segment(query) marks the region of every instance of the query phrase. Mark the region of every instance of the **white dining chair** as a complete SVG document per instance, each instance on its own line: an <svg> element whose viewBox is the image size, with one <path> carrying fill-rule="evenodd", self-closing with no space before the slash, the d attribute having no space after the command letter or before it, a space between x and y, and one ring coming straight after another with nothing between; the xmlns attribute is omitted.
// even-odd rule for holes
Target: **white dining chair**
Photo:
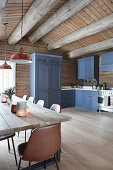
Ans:
<svg viewBox="0 0 113 170"><path fill-rule="evenodd" d="M29 97L28 100L29 103L30 101L33 105L34 101L34 97Z"/></svg>
<svg viewBox="0 0 113 170"><path fill-rule="evenodd" d="M40 100L36 103L40 106L43 107L44 105L44 100Z"/></svg>
<svg viewBox="0 0 113 170"><path fill-rule="evenodd" d="M21 98L25 100L27 99L27 95L25 95Z"/></svg>
<svg viewBox="0 0 113 170"><path fill-rule="evenodd" d="M61 106L58 104L53 104L50 108L50 110L56 111L57 113L61 113Z"/></svg>

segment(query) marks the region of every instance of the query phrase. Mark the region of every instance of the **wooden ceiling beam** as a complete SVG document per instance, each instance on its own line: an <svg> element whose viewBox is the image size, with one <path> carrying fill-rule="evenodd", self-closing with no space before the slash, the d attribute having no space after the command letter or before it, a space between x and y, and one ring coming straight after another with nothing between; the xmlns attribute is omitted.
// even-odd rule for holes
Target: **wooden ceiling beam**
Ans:
<svg viewBox="0 0 113 170"><path fill-rule="evenodd" d="M52 8L60 1L62 0L35 0L32 4L31 6L25 14L23 18L23 32L22 37L23 37L38 23ZM21 38L21 29L22 21L20 21L20 22L10 36L8 40L8 43L11 45L13 45L17 43Z"/></svg>
<svg viewBox="0 0 113 170"><path fill-rule="evenodd" d="M110 15L109 15L102 19L87 26L83 28L68 35L48 45L47 49L48 47L48 51L49 50L57 49L63 46L78 40L85 38L85 37L93 35L102 31L110 28L113 27L113 14L112 14Z"/></svg>
<svg viewBox="0 0 113 170"><path fill-rule="evenodd" d="M76 50L74 50L65 54L66 57L73 58L79 57L87 54L98 52L104 50L110 49L113 48L113 38L106 40L90 45L82 48L80 48Z"/></svg>
<svg viewBox="0 0 113 170"><path fill-rule="evenodd" d="M0 24L2 21L2 17L5 10L6 4L7 4L7 0L0 0Z"/></svg>
<svg viewBox="0 0 113 170"><path fill-rule="evenodd" d="M94 0L68 0L62 7L57 10L57 12L56 12L48 19L40 26L28 37L31 43L33 43L37 41L56 27L72 16L85 7Z"/></svg>

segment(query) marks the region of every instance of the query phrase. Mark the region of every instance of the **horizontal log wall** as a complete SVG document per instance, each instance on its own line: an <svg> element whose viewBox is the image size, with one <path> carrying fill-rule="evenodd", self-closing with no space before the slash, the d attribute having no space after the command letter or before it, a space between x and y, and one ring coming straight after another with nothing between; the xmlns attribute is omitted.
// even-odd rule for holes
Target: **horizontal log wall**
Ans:
<svg viewBox="0 0 113 170"><path fill-rule="evenodd" d="M74 59L66 59L68 60L63 59L62 66L62 85L65 86L71 86L75 84L76 84L77 78L77 61Z"/></svg>
<svg viewBox="0 0 113 170"><path fill-rule="evenodd" d="M30 68L29 64L17 64L16 67L16 95L21 97L22 96L25 94L29 96L30 94ZM63 64L62 75L62 84L63 86L67 85L71 85L76 82L75 73L75 68L76 64L75 62L73 63L74 59L73 62L71 59L67 60L64 60L63 58L62 66ZM23 48L26 53L30 54L35 52L40 53L60 55L62 55L62 52L58 50L52 51L48 51L47 49L47 45L41 41L37 42L39 43L30 44L28 40L24 39L22 43ZM18 52L20 47L20 46L19 42L17 45L11 46L7 44L7 60L9 60L10 56L14 53ZM0 60L4 60L4 42L0 41Z"/></svg>

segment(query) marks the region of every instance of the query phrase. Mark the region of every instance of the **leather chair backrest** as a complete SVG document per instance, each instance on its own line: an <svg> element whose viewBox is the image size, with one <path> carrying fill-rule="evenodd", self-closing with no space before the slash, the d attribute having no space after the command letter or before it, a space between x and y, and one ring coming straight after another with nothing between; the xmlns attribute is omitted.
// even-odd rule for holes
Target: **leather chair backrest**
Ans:
<svg viewBox="0 0 113 170"><path fill-rule="evenodd" d="M32 161L41 161L46 160L50 158L60 149L61 145L61 129L60 124L57 124L53 125L45 127L35 129L32 134L28 142L23 155L23 160Z"/></svg>
<svg viewBox="0 0 113 170"><path fill-rule="evenodd" d="M52 110L58 112L56 113L61 113L61 106L58 104L54 104L49 108Z"/></svg>

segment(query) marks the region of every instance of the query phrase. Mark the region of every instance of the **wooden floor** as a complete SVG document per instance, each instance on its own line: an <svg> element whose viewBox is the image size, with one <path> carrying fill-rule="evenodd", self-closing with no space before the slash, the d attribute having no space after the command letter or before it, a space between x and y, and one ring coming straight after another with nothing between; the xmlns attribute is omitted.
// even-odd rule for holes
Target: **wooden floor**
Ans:
<svg viewBox="0 0 113 170"><path fill-rule="evenodd" d="M68 108L70 109L63 109L62 112L72 117L72 120L68 122L62 123L62 152L61 161L59 164L60 170L113 170L113 118L112 114L106 113L97 113L80 109L72 108ZM14 156L13 154L9 154L7 148L7 141L2 141L0 145L0 170L17 170L17 167L15 165ZM21 131L19 139L17 135L14 139L16 147L17 149L18 144L22 142L24 142L24 133L22 132ZM56 166L51 166L46 169L48 170L56 170ZM25 167L28 163L22 162L22 167ZM30 134L30 132L28 132L28 138Z"/></svg>

